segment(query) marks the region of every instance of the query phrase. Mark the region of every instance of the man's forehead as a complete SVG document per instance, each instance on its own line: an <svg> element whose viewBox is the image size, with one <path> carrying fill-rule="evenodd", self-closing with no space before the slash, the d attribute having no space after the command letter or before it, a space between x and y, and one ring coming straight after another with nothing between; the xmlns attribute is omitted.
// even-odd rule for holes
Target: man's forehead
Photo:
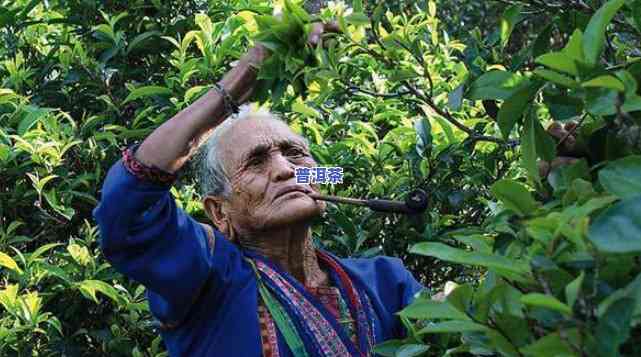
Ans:
<svg viewBox="0 0 641 357"><path fill-rule="evenodd" d="M230 156L226 156L229 158L233 157L239 159L245 154L258 146L278 146L287 143L300 144L298 145L307 146L303 138L292 131L286 123L277 119L259 118L248 118L237 122L229 129L223 138L225 150Z"/></svg>
<svg viewBox="0 0 641 357"><path fill-rule="evenodd" d="M248 118L235 123L228 131L226 136L230 139L237 140L241 137L246 144L257 142L262 144L267 142L276 143L286 141L293 141L303 143L305 142L300 136L293 132L286 123L278 119L260 118Z"/></svg>

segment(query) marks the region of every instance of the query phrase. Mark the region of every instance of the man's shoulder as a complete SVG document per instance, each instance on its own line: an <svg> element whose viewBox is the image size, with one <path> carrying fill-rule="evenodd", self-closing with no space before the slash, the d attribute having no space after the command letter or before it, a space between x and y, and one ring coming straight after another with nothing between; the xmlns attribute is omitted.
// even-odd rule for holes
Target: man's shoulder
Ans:
<svg viewBox="0 0 641 357"><path fill-rule="evenodd" d="M401 259L394 257L386 256L380 255L382 256L378 256L367 258L338 258L341 262L347 265L354 266L369 266L390 267L394 267L403 266Z"/></svg>
<svg viewBox="0 0 641 357"><path fill-rule="evenodd" d="M403 279L407 274L407 270L402 261L398 258L386 256L377 256L370 258L347 258L339 259L342 264L348 269L360 275L374 275L378 276L383 275L387 277L391 277L396 276Z"/></svg>

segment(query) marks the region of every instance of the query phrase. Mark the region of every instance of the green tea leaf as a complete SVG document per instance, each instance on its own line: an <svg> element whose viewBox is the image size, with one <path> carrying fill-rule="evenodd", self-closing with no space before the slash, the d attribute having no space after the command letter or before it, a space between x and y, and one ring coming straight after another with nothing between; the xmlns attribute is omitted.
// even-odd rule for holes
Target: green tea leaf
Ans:
<svg viewBox="0 0 641 357"><path fill-rule="evenodd" d="M574 280L571 283L567 285L565 289L567 305L571 308L573 307L575 303L581 288L585 275L583 270L580 275Z"/></svg>
<svg viewBox="0 0 641 357"><path fill-rule="evenodd" d="M569 77L566 76L554 71L543 69L534 69L534 74L544 79L567 88L575 88L579 87L579 83Z"/></svg>
<svg viewBox="0 0 641 357"><path fill-rule="evenodd" d="M583 100L566 95L548 95L544 94L543 97L544 101L548 108L553 118L558 121L564 121L574 119L579 116L580 116L583 111Z"/></svg>
<svg viewBox="0 0 641 357"><path fill-rule="evenodd" d="M536 125L535 121L539 119L533 118L533 115L529 114L526 117L521 133L521 149L523 166L525 168L529 178L535 183L540 183L540 176L537 164L537 154Z"/></svg>
<svg viewBox="0 0 641 357"><path fill-rule="evenodd" d="M599 320L596 330L595 338L600 353L604 356L614 356L618 355L619 346L629 338L631 326L631 322L636 303L635 299L625 297L618 300L609 306L606 312Z"/></svg>
<svg viewBox="0 0 641 357"><path fill-rule="evenodd" d="M407 318L427 320L428 319L450 319L465 320L469 319L466 315L453 307L449 303L445 302L434 301L434 300L421 299L416 301L399 312L398 314Z"/></svg>
<svg viewBox="0 0 641 357"><path fill-rule="evenodd" d="M545 53L537 58L536 58L535 62L557 71L564 72L570 74L574 76L578 75L578 70L576 64L573 59L562 52Z"/></svg>
<svg viewBox="0 0 641 357"><path fill-rule="evenodd" d="M363 5L362 0L353 0L352 3L352 7L354 12L363 12Z"/></svg>
<svg viewBox="0 0 641 357"><path fill-rule="evenodd" d="M127 48L126 52L129 53L136 49L139 46L145 41L150 38L156 36L160 36L162 32L156 31L147 31L135 37L129 44Z"/></svg>
<svg viewBox="0 0 641 357"><path fill-rule="evenodd" d="M297 4L293 2L290 0L284 0L284 2L285 10L290 13L303 23L307 23L311 21L311 18L307 12L301 7Z"/></svg>
<svg viewBox="0 0 641 357"><path fill-rule="evenodd" d="M358 26L362 26L367 25L370 23L370 19L363 13L357 13L355 12L345 17L345 21L350 24Z"/></svg>
<svg viewBox="0 0 641 357"><path fill-rule="evenodd" d="M630 5L629 5L632 10L632 17L635 25L638 31L641 32L641 0L636 0L632 1Z"/></svg>
<svg viewBox="0 0 641 357"><path fill-rule="evenodd" d="M517 274L525 274L529 271L529 267L523 262L516 261L496 254L487 254L475 252L470 252L459 249L453 248L447 245L441 243L427 242L415 244L410 250L411 253L434 257L443 260L456 263L487 267L488 268L497 268Z"/></svg>
<svg viewBox="0 0 641 357"><path fill-rule="evenodd" d="M24 135L28 131L48 113L52 110L48 108L42 108L30 105L26 107L28 112L26 116L21 120L19 125L17 131L19 135Z"/></svg>
<svg viewBox="0 0 641 357"><path fill-rule="evenodd" d="M0 162L3 162L8 160L10 156L11 152L10 146L0 143Z"/></svg>
<svg viewBox="0 0 641 357"><path fill-rule="evenodd" d="M583 37L583 48L587 64L594 66L596 65L603 50L604 46L607 26L614 17L616 13L625 2L625 0L611 0L606 3L593 15L588 24Z"/></svg>
<svg viewBox="0 0 641 357"><path fill-rule="evenodd" d="M625 254L641 252L641 196L636 196L621 201L598 216L591 225L588 232L588 238L595 246L599 251L607 253L620 253Z"/></svg>
<svg viewBox="0 0 641 357"><path fill-rule="evenodd" d="M137 99L152 96L168 96L172 94L172 92L169 88L157 86L147 86L143 87L140 87L133 90L122 103L124 104Z"/></svg>
<svg viewBox="0 0 641 357"><path fill-rule="evenodd" d="M575 29L574 33L571 36L566 46L562 51L562 53L572 59L581 63L585 63L585 58L582 45L583 43L583 32L579 29ZM573 62L576 68L577 63Z"/></svg>
<svg viewBox="0 0 641 357"><path fill-rule="evenodd" d="M585 102L586 106L585 110L594 115L599 116L611 115L616 113L616 106L618 95L616 91L610 89L599 87L592 88L588 87L586 90Z"/></svg>
<svg viewBox="0 0 641 357"><path fill-rule="evenodd" d="M96 292L100 292L108 297L118 305L124 303L124 299L120 296L115 288L103 281L97 280L85 280L77 284L77 287L85 297L89 298L95 302L99 303L96 297Z"/></svg>
<svg viewBox="0 0 641 357"><path fill-rule="evenodd" d="M459 311L466 314L469 310L469 306L474 296L474 289L471 285L467 284L459 285L454 284L455 286L446 298L446 302ZM448 285L446 283L446 288ZM468 319L467 317L464 319Z"/></svg>
<svg viewBox="0 0 641 357"><path fill-rule="evenodd" d="M520 348L520 352L524 355L533 357L548 356L573 356L574 352L567 342L561 337L559 333L551 333L524 347ZM564 333L570 341L578 340L579 337L577 329L565 330Z"/></svg>
<svg viewBox="0 0 641 357"><path fill-rule="evenodd" d="M29 255L28 261L31 262L35 261L37 259L45 253L54 248L63 245L62 243L48 243L37 248L34 252Z"/></svg>
<svg viewBox="0 0 641 357"><path fill-rule="evenodd" d="M622 82L613 76L609 75L602 75L581 84L584 87L599 87L611 89L623 92L626 90Z"/></svg>
<svg viewBox="0 0 641 357"><path fill-rule="evenodd" d="M422 355L429 350L429 346L422 344L406 344L399 348L395 353L394 357L413 357Z"/></svg>
<svg viewBox="0 0 641 357"><path fill-rule="evenodd" d="M525 216L531 214L536 210L538 205L530 193L525 186L513 180L504 179L498 181L492 185L491 190L495 197L501 201L505 207L513 211L521 216Z"/></svg>
<svg viewBox="0 0 641 357"><path fill-rule="evenodd" d="M527 78L507 71L501 71L495 70L483 74L471 84L466 97L471 100L497 99L504 100L508 98L518 89L528 84Z"/></svg>
<svg viewBox="0 0 641 357"><path fill-rule="evenodd" d="M556 157L556 141L552 137L543 127L540 121L536 117L532 116L530 124L534 126L535 145L535 149L537 156L543 160L550 162Z"/></svg>
<svg viewBox="0 0 641 357"><path fill-rule="evenodd" d="M403 340L394 339L390 340L384 342L377 345L373 348L373 352L379 355L386 357L395 357L398 350L405 344Z"/></svg>
<svg viewBox="0 0 641 357"><path fill-rule="evenodd" d="M431 17L436 17L437 10L437 6L435 2L433 1L428 1L428 13L430 16Z"/></svg>
<svg viewBox="0 0 641 357"><path fill-rule="evenodd" d="M430 323L425 327L417 332L420 335L424 334L445 333L455 333L483 331L487 330L487 327L470 321L462 321L452 320L450 321L446 321L435 323Z"/></svg>
<svg viewBox="0 0 641 357"><path fill-rule="evenodd" d="M608 163L604 168L599 171L599 181L606 191L621 198L629 198L634 196L641 195L641 156L633 155Z"/></svg>
<svg viewBox="0 0 641 357"><path fill-rule="evenodd" d="M80 265L85 266L91 263L93 259L87 247L81 246L77 244L71 244L67 246L67 250L75 261Z"/></svg>
<svg viewBox="0 0 641 357"><path fill-rule="evenodd" d="M522 87L516 91L509 97L504 102L499 110L497 119L499 127L504 138L508 139L511 132L514 127L524 114L533 97L539 88L527 85Z"/></svg>
<svg viewBox="0 0 641 357"><path fill-rule="evenodd" d="M16 272L20 274L22 273L22 271L18 266L14 259L13 259L8 255L2 252L0 252L0 266L7 268Z"/></svg>
<svg viewBox="0 0 641 357"><path fill-rule="evenodd" d="M507 44L514 28L520 17L520 13L522 9L522 5L518 4L509 7L505 10L501 18L500 23L500 40L501 48L504 48Z"/></svg>
<svg viewBox="0 0 641 357"><path fill-rule="evenodd" d="M572 312L571 308L554 297L553 296L537 293L531 293L521 296L521 302L527 305L538 307L541 307L557 311L567 315L570 315Z"/></svg>

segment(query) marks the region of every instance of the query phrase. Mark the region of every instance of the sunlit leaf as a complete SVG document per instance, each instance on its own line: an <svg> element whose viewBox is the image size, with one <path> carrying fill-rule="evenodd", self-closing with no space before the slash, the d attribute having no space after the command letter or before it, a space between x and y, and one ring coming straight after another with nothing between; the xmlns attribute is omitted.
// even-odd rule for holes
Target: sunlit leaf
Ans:
<svg viewBox="0 0 641 357"><path fill-rule="evenodd" d="M519 19L522 8L521 4L515 4L517 5L512 5L505 10L500 20L500 30L501 48L504 48L507 44L514 28Z"/></svg>
<svg viewBox="0 0 641 357"><path fill-rule="evenodd" d="M606 28L618 10L625 2L625 0L611 0L606 3L592 16L583 36L583 48L587 64L594 65L597 63L605 45Z"/></svg>
<svg viewBox="0 0 641 357"><path fill-rule="evenodd" d="M529 293L521 297L521 302L527 305L538 307L542 307L560 312L567 315L571 314L571 308L554 297L553 296L537 293Z"/></svg>
<svg viewBox="0 0 641 357"><path fill-rule="evenodd" d="M16 262L8 255L2 252L0 252L0 266L13 270L20 274L22 273L22 271L18 266Z"/></svg>
<svg viewBox="0 0 641 357"><path fill-rule="evenodd" d="M172 94L172 92L169 88L157 86L146 86L144 87L140 87L133 90L127 97L123 102L123 104L137 99L152 96L168 96Z"/></svg>

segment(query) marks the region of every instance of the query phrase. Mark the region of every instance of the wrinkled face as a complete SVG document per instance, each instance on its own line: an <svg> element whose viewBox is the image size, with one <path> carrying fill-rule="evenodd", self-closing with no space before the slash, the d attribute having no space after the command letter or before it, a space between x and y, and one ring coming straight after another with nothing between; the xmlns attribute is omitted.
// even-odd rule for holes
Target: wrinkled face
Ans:
<svg viewBox="0 0 641 357"><path fill-rule="evenodd" d="M305 142L284 123L274 119L256 119L252 118L237 122L227 131L227 135L219 142L226 172L230 175L232 194L226 208L233 224L239 231L259 231L284 227L291 224L305 222L321 214L325 207L325 202L312 200L306 193L319 192L317 185L296 184L295 167L300 166L314 167L315 163Z"/></svg>

